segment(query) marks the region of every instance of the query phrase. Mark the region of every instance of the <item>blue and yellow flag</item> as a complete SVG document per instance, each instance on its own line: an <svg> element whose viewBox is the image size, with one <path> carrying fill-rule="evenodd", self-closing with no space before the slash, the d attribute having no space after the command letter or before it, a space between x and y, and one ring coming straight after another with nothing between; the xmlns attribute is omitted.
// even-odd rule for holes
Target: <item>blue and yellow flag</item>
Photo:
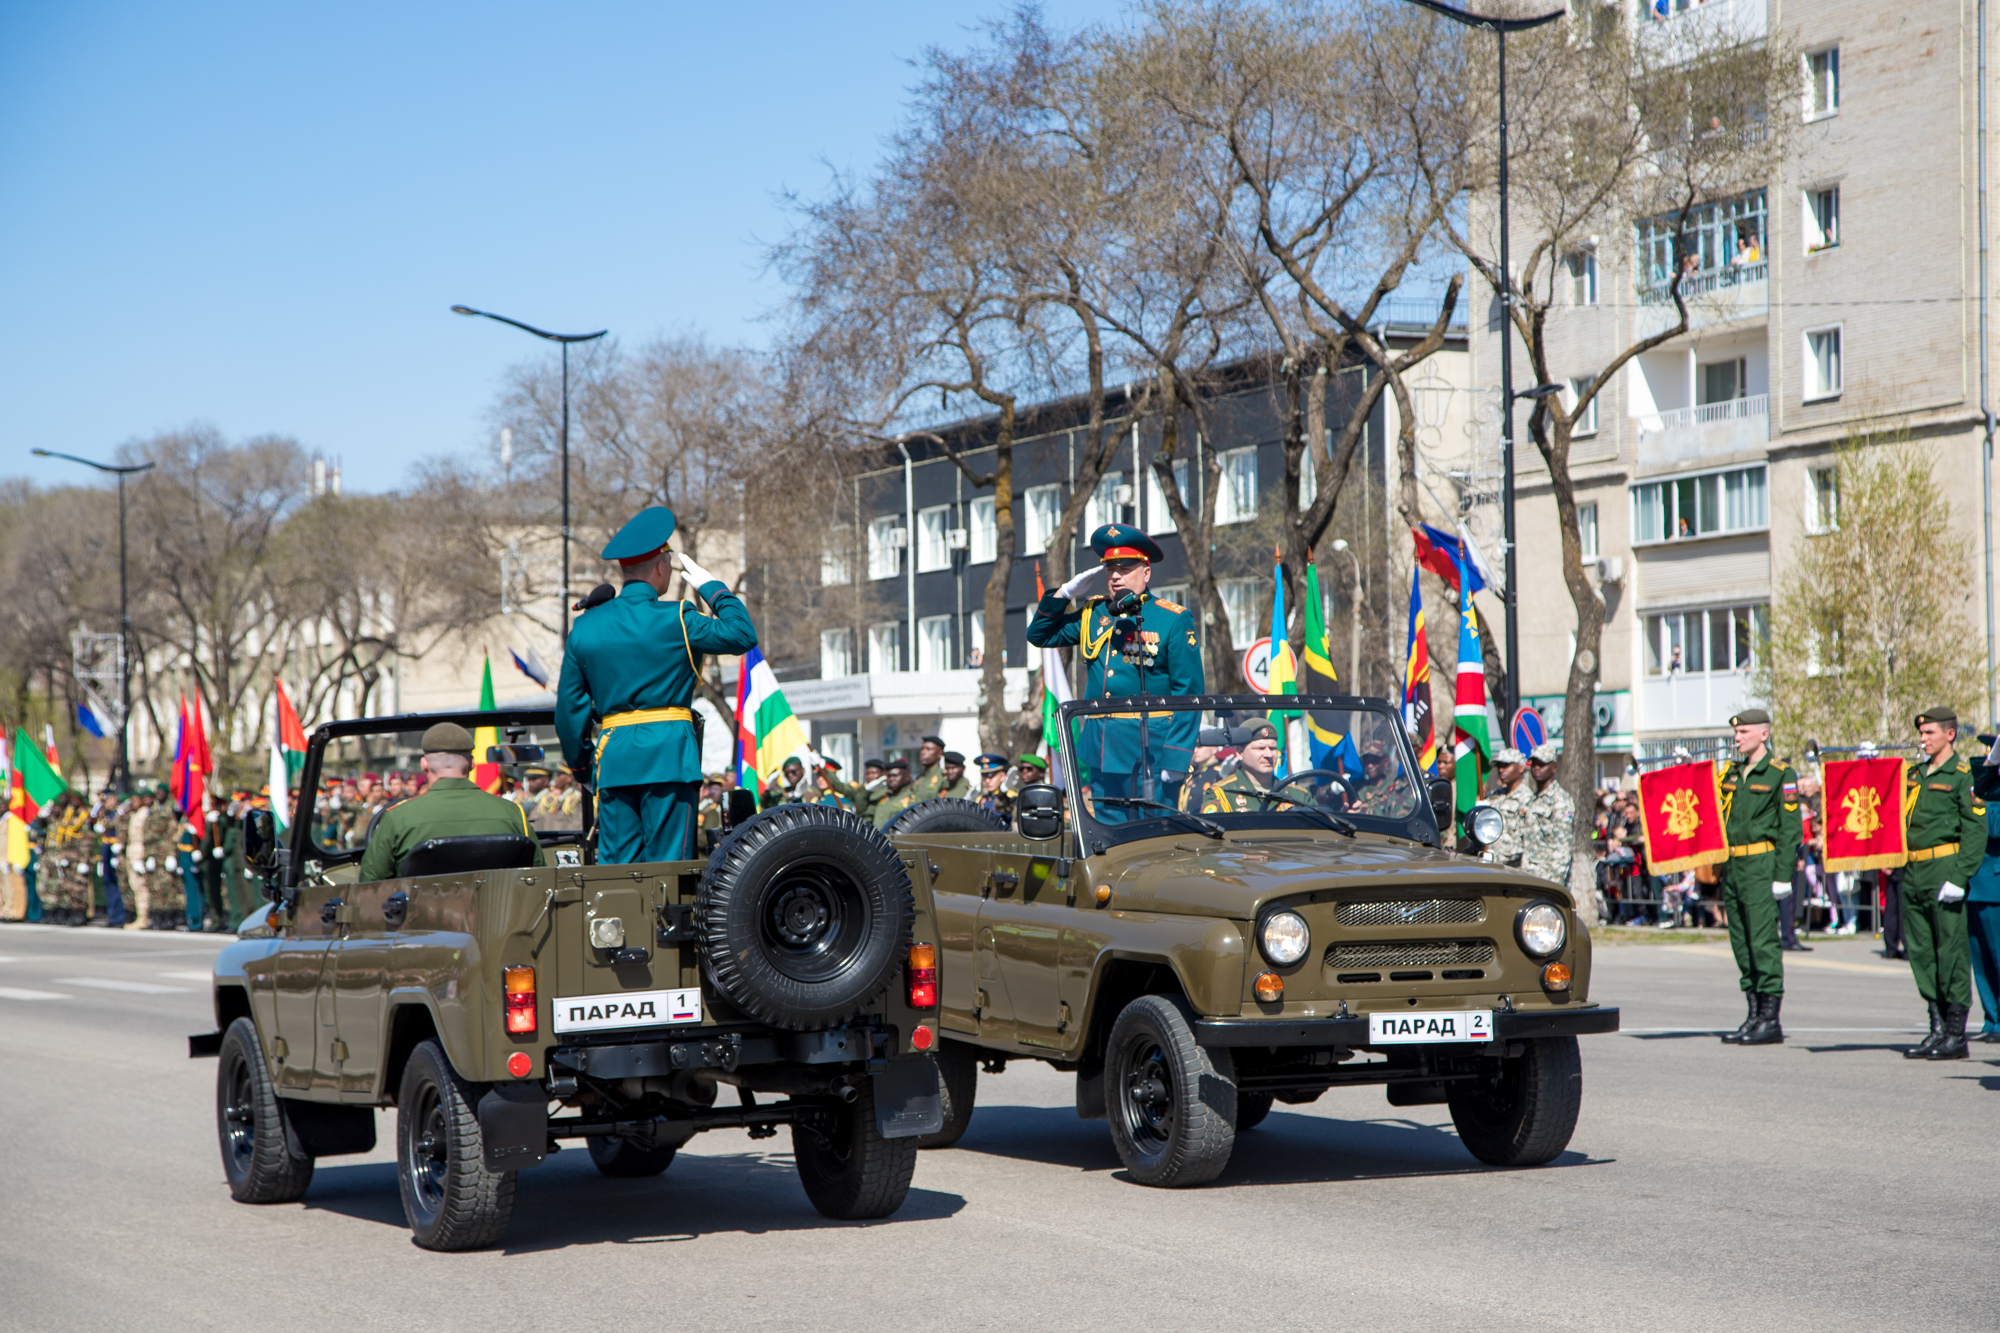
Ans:
<svg viewBox="0 0 2000 1333"><path fill-rule="evenodd" d="M1300 692L1309 695L1343 694L1331 658L1330 638L1316 569L1309 552L1305 588L1305 637L1300 676ZM1359 773L1361 766L1351 739L1339 730L1347 715L1324 710L1308 711L1304 715L1312 768L1341 769Z"/></svg>

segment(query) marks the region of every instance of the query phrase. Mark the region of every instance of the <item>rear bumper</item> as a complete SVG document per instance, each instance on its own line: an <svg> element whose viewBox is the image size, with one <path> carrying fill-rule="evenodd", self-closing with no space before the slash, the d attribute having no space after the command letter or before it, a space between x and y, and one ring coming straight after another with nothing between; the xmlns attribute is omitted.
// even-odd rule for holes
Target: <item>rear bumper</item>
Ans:
<svg viewBox="0 0 2000 1333"><path fill-rule="evenodd" d="M1205 1047L1334 1047L1389 1050L1438 1049L1433 1047L1404 1045L1370 1047L1368 1017L1364 1014L1337 1018L1301 1020L1278 1020L1254 1018L1198 1018L1192 1023L1197 1041ZM1621 1021L1618 1008L1591 1005L1556 1010L1494 1011L1493 1028L1495 1042L1553 1036L1576 1036L1616 1032ZM1467 1043L1451 1049L1464 1049L1489 1043Z"/></svg>

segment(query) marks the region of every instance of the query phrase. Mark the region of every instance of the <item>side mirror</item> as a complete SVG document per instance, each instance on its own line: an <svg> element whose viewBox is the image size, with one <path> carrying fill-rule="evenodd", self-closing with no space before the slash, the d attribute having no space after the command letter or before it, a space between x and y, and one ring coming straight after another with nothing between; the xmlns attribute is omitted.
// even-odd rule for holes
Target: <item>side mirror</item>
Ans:
<svg viewBox="0 0 2000 1333"><path fill-rule="evenodd" d="M517 744L489 745L486 756L486 762L505 766L545 762L546 750L542 745Z"/></svg>
<svg viewBox="0 0 2000 1333"><path fill-rule="evenodd" d="M1452 828L1455 815L1456 794L1453 781L1440 777L1428 779L1428 795L1435 821L1440 833L1448 833Z"/></svg>
<svg viewBox="0 0 2000 1333"><path fill-rule="evenodd" d="M1015 803L1015 826L1023 837L1033 840L1049 840L1060 836L1064 829L1065 796L1062 790L1050 784L1031 784L1021 789Z"/></svg>
<svg viewBox="0 0 2000 1333"><path fill-rule="evenodd" d="M251 809L242 814L241 834L243 854L247 865L261 871L271 869L274 863L275 840L273 817L271 811Z"/></svg>

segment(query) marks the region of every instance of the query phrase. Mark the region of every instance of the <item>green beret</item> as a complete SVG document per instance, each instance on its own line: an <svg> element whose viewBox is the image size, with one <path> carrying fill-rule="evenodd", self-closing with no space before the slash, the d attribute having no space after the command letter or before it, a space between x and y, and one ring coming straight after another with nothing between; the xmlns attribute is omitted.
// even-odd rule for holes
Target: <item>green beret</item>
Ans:
<svg viewBox="0 0 2000 1333"><path fill-rule="evenodd" d="M652 506L641 511L623 526L601 552L601 557L608 560L633 561L649 558L668 544L676 527L676 519L672 512L663 506Z"/></svg>
<svg viewBox="0 0 2000 1333"><path fill-rule="evenodd" d="M1760 708L1750 708L1730 717L1730 726L1763 725L1770 725L1771 720L1767 711Z"/></svg>
<svg viewBox="0 0 2000 1333"><path fill-rule="evenodd" d="M1048 766L1047 761L1034 754L1022 754L1017 761L1020 766L1037 768L1046 770Z"/></svg>
<svg viewBox="0 0 2000 1333"><path fill-rule="evenodd" d="M422 737L421 748L424 753L470 753L474 745L474 738L468 730L459 724L450 722L440 722L427 729Z"/></svg>
<svg viewBox="0 0 2000 1333"><path fill-rule="evenodd" d="M1927 722L1957 728L1959 718L1951 708L1939 706L1925 711L1916 716L1915 724L1920 726Z"/></svg>

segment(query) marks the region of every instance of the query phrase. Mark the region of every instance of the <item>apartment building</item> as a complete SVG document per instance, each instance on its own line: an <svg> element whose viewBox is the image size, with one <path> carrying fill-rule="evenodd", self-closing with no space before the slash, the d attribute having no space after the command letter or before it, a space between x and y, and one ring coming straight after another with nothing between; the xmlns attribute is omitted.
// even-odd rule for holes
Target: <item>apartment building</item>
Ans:
<svg viewBox="0 0 2000 1333"><path fill-rule="evenodd" d="M1952 504L1948 522L1978 545L1981 523L1977 349L1977 187L1973 5L1955 0L1705 0L1640 0L1638 23L1724 22L1750 40L1780 34L1799 51L1797 116L1779 172L1704 203L1688 228L1692 329L1630 362L1578 432L1573 458L1585 559L1595 559L1606 612L1598 719L1601 775L1616 774L1628 753L1651 756L1725 733L1727 716L1748 704L1775 580L1790 553L1838 520L1832 450L1849 435L1905 431L1929 444ZM1566 258L1551 327L1554 379L1580 383L1635 340L1676 320L1667 292L1674 256L1671 221L1636 216ZM1574 644L1574 613L1559 577L1559 538L1549 486L1531 443L1520 448L1519 544L1523 695L1559 701ZM1498 383L1498 313L1472 336L1475 383Z"/></svg>

